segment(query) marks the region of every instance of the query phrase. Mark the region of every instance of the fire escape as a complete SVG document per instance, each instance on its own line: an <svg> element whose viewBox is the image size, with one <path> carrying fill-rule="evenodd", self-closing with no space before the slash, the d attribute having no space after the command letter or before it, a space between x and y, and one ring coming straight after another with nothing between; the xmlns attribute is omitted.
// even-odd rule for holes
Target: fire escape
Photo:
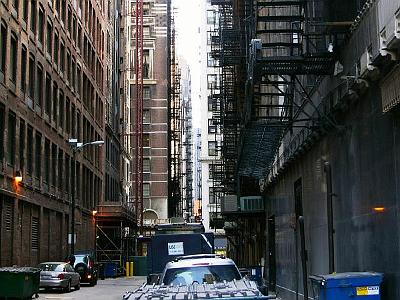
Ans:
<svg viewBox="0 0 400 300"><path fill-rule="evenodd" d="M170 60L171 64L171 100L169 110L169 132L170 154L170 169L169 192L168 202L169 210L169 217L183 217L183 198L181 186L182 178L182 172L181 168L182 164L182 155L181 151L182 147L182 115L181 111L182 107L181 102L181 73L176 55L175 34L174 18L171 19L171 56Z"/></svg>
<svg viewBox="0 0 400 300"><path fill-rule="evenodd" d="M252 219L264 211L259 183L271 169L280 146L303 129L313 131L325 126L336 126L336 122L314 104L312 94L325 76L333 73L335 58L333 53L344 33L323 20L323 14L315 8L321 7L319 0L264 0L250 1L212 0L212 5L218 5L220 14L219 35L214 38L219 45L212 53L220 61L221 77L221 105L220 114L223 137L221 152L224 170L222 208L222 214L230 226L226 226L225 230L230 242L239 253L236 259L242 264L257 263L264 250L257 248L263 241L247 241L246 236L262 236L263 228L255 229L257 224L252 224Z"/></svg>
<svg viewBox="0 0 400 300"><path fill-rule="evenodd" d="M135 136L135 153L134 158L137 158L134 162L135 172L134 171L135 203L135 211L140 233L142 233L143 227L143 63L144 65L143 56L143 0L136 0L135 19L135 89L136 94L135 103L130 107L135 107Z"/></svg>

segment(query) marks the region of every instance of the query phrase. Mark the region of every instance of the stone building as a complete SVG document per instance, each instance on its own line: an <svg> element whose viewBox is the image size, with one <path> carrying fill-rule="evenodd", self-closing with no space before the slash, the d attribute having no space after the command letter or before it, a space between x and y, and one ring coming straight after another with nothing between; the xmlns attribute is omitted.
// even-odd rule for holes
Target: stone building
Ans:
<svg viewBox="0 0 400 300"><path fill-rule="evenodd" d="M92 213L104 199L106 190L107 197L119 193L119 175L113 175L112 184L105 184L105 164L107 151L107 163L118 165L119 148L107 149L100 147L89 146L76 153L76 164L68 140L74 138L83 143L99 140L106 140L106 122L116 116L110 114L108 103L116 95L111 95L111 75L113 66L109 64L114 42L109 39L114 31L114 22L108 22L114 15L110 1L68 1L64 0L44 1L33 1L5 0L0 2L0 211L0 265L35 265L42 261L63 260L69 251L67 237L70 230L72 187L72 179L76 178L75 198L76 206L74 210L75 215L76 249L94 249L94 220ZM22 182L16 183L15 178L22 175Z"/></svg>

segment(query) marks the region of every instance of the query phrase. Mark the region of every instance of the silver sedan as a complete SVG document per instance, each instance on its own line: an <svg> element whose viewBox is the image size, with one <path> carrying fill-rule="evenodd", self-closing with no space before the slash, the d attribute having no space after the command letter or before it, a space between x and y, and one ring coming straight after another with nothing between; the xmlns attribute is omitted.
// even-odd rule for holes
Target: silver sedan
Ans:
<svg viewBox="0 0 400 300"><path fill-rule="evenodd" d="M38 265L41 270L40 275L40 287L48 289L53 288L62 288L66 292L70 292L72 286L76 290L80 290L80 275L77 273L75 271L69 263L61 262L45 262Z"/></svg>

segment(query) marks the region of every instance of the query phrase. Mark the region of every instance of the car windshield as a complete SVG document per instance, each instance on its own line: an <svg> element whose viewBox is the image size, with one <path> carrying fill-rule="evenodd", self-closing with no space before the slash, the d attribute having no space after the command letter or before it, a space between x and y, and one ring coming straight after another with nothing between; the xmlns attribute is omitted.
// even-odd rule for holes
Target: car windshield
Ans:
<svg viewBox="0 0 400 300"><path fill-rule="evenodd" d="M45 263L41 264L40 263L39 268L43 271L48 271L63 272L64 268L65 267L61 264Z"/></svg>
<svg viewBox="0 0 400 300"><path fill-rule="evenodd" d="M231 281L235 279L241 279L241 276L237 269L234 265L211 265L207 266L195 266L180 268L175 268L167 270L163 279L163 283L167 285L173 284L174 285L185 285L195 283L211 283L216 282Z"/></svg>

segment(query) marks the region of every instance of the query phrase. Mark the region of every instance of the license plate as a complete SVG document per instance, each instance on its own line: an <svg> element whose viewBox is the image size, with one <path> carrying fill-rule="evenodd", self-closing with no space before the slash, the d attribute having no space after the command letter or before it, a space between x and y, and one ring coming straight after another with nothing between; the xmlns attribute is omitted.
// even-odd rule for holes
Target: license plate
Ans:
<svg viewBox="0 0 400 300"><path fill-rule="evenodd" d="M379 295L379 286L371 286L369 287L358 287L356 288L356 292L357 296L366 296L375 295Z"/></svg>

